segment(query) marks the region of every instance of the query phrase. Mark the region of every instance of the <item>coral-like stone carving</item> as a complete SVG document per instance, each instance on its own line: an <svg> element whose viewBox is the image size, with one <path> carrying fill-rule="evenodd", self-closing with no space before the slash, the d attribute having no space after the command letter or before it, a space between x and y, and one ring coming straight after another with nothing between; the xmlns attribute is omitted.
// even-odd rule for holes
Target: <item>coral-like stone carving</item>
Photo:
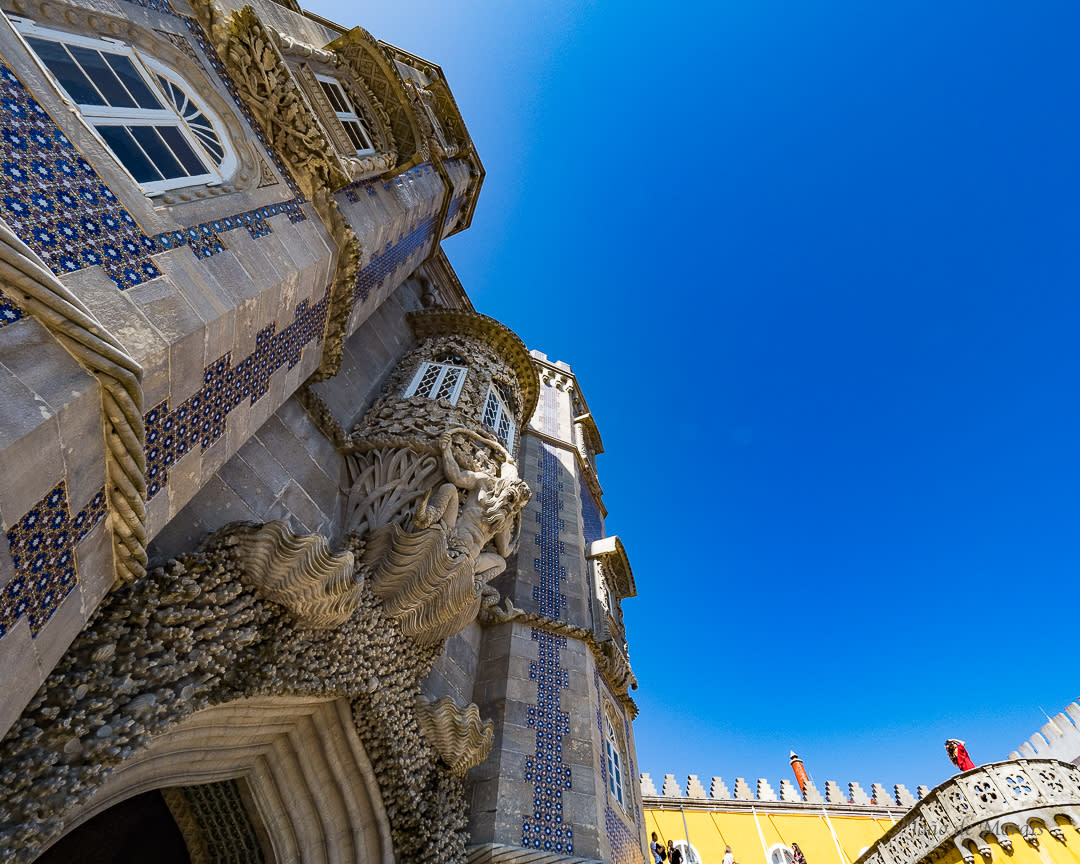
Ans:
<svg viewBox="0 0 1080 864"><path fill-rule="evenodd" d="M465 709L460 709L449 695L433 702L420 695L415 703L417 720L424 735L453 773L462 776L472 767L484 761L489 753L494 742L493 725L491 721L485 722L481 719L477 705L471 702Z"/></svg>
<svg viewBox="0 0 1080 864"><path fill-rule="evenodd" d="M425 491L408 530L392 521L370 532L363 561L372 571L372 592L383 600L386 613L397 620L403 632L425 646L441 642L467 625L479 612L486 583L505 569L507 556L513 552L520 527L518 515L531 496L528 485L517 476L516 466L499 444L463 428L445 431L439 439L442 471L447 481ZM474 437L489 447L501 451L505 459L499 472L463 469L453 451L452 434Z"/></svg>
<svg viewBox="0 0 1080 864"><path fill-rule="evenodd" d="M397 861L463 863L466 842L463 789L459 779L438 766L438 755L421 730L415 714L415 698L437 652L402 638L364 584L357 587L355 613L335 629L302 627L287 609L262 597L246 582L249 566L245 544L228 534L211 539L204 550L150 571L144 579L113 591L0 743L0 848L10 862L28 862L65 829L65 819L94 793L119 763L146 749L150 741L198 710L252 696L292 695L349 699L356 729L378 779Z"/></svg>
<svg viewBox="0 0 1080 864"><path fill-rule="evenodd" d="M354 576L355 564L353 552L347 551L332 555L325 538L318 534L299 536L293 533L286 522L275 521L261 525L249 524L229 527L235 532L226 542L235 546L243 567L242 581L257 588L264 596L288 609L302 627L322 628L339 627L353 614L360 600L360 579Z"/></svg>

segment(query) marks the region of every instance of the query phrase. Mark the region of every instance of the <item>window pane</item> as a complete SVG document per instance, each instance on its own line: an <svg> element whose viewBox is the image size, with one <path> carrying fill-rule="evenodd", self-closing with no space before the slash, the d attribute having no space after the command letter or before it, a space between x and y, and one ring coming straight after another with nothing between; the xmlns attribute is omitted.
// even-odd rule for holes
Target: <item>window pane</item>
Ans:
<svg viewBox="0 0 1080 864"><path fill-rule="evenodd" d="M416 395L419 395L430 398L432 389L436 382L442 369L441 366L434 364L426 364L426 368L416 390Z"/></svg>
<svg viewBox="0 0 1080 864"><path fill-rule="evenodd" d="M357 151L362 151L372 149L360 124L356 121L344 120L343 125L349 137Z"/></svg>
<svg viewBox="0 0 1080 864"><path fill-rule="evenodd" d="M448 367L447 372L437 393L435 398L449 398L453 393L461 372L457 369L452 367Z"/></svg>
<svg viewBox="0 0 1080 864"><path fill-rule="evenodd" d="M158 110L163 108L161 102L153 93L128 57L114 54L105 54L105 58L116 75L120 79L139 107Z"/></svg>
<svg viewBox="0 0 1080 864"><path fill-rule="evenodd" d="M190 176L199 175L207 173L207 168L177 127L167 126L160 126L155 128L183 166L186 174Z"/></svg>
<svg viewBox="0 0 1080 864"><path fill-rule="evenodd" d="M102 98L76 63L71 58L62 44L53 41L27 36L27 41L42 61L71 97L79 104L103 104Z"/></svg>
<svg viewBox="0 0 1080 864"><path fill-rule="evenodd" d="M105 98L105 104L114 107L138 107L107 63L99 51L76 46L68 46L71 53Z"/></svg>
<svg viewBox="0 0 1080 864"><path fill-rule="evenodd" d="M336 85L325 81L320 81L323 90L335 111L336 112L351 112L348 106L343 102L343 96Z"/></svg>
<svg viewBox="0 0 1080 864"><path fill-rule="evenodd" d="M161 174L166 179L188 176L187 172L169 150L159 133L157 127L147 126L132 126L128 129Z"/></svg>
<svg viewBox="0 0 1080 864"><path fill-rule="evenodd" d="M139 183L156 181L164 179L140 149L131 135L127 127L121 126L96 126L106 143L123 165Z"/></svg>

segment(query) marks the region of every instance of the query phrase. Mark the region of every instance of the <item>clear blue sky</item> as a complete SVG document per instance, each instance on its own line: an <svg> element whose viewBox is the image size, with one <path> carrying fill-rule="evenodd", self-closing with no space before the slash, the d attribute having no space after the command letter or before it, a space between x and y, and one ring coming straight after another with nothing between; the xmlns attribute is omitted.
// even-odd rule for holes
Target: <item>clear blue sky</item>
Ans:
<svg viewBox="0 0 1080 864"><path fill-rule="evenodd" d="M662 773L788 778L787 750L800 751L814 779L935 785L951 772L941 742L964 737L976 762L1003 758L1044 721L1080 693L1074 670L1080 524L1078 212L1080 208L1079 3L1062 2L812 2L592 3L542 2L363 4L310 0L312 9L442 64L488 172L472 229L446 242L447 253L479 309L508 323L532 346L573 365L608 448L599 465L609 508L608 531L624 538L640 592L625 604L641 710L636 726L640 770Z"/></svg>

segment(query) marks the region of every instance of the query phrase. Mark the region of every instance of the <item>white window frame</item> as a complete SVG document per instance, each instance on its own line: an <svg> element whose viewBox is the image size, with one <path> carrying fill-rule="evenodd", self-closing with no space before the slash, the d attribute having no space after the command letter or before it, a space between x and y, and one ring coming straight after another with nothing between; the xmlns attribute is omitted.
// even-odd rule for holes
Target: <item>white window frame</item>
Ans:
<svg viewBox="0 0 1080 864"><path fill-rule="evenodd" d="M790 864L794 859L794 854L791 848L782 843L774 843L768 850L766 857L766 864ZM780 860L775 860L778 853L781 857Z"/></svg>
<svg viewBox="0 0 1080 864"><path fill-rule="evenodd" d="M159 194L168 190L196 185L217 185L236 168L237 157L224 132L220 118L201 101L191 97L195 89L173 70L151 57L145 55L127 43L113 39L84 36L41 26L30 20L10 16L26 49L65 102L77 109L78 116L136 185L149 195ZM128 58L148 88L164 107L160 109L112 107L107 105L78 103L66 90L52 71L29 43L26 37L33 37L76 47L82 47ZM107 126L168 126L175 127L207 171L203 173L139 182L109 146L99 129ZM224 152L220 165L202 145L156 79L155 74L159 74L177 86L208 120Z"/></svg>
<svg viewBox="0 0 1080 864"><path fill-rule="evenodd" d="M322 85L329 85L337 91L342 102L346 106L352 108L351 112L338 111L331 102L330 106L344 128L347 123L355 123L359 126L363 136L369 145L366 149L356 149L356 155L360 156L374 154L373 138L365 123L357 114L355 104L339 80L331 76L316 73L315 78ZM350 137L350 143L355 143Z"/></svg>
<svg viewBox="0 0 1080 864"><path fill-rule="evenodd" d="M605 728L604 755L606 760L608 779L608 789L624 809L628 809L625 797L625 785L622 778L624 761L616 732L611 719L605 710L604 720Z"/></svg>
<svg viewBox="0 0 1080 864"><path fill-rule="evenodd" d="M682 851L684 864L702 864L702 859L700 854L696 848L692 844L685 840L679 839L673 839L673 845Z"/></svg>
<svg viewBox="0 0 1080 864"><path fill-rule="evenodd" d="M467 374L467 367L450 364L430 362L422 362L418 368L404 394L405 398L416 395L431 399L435 399L450 371L455 369L460 373L450 396L447 397L452 405L456 405L464 384ZM426 388L426 392L417 392L420 385L427 372L431 367L440 369L433 384Z"/></svg>
<svg viewBox="0 0 1080 864"><path fill-rule="evenodd" d="M481 423L494 431L496 436L504 445L508 451L513 451L517 430L515 421L512 413L493 383L489 387L482 406ZM488 405L493 398L496 404L495 418L493 424L486 422ZM508 423L508 429L505 442L499 434L499 425L504 420Z"/></svg>

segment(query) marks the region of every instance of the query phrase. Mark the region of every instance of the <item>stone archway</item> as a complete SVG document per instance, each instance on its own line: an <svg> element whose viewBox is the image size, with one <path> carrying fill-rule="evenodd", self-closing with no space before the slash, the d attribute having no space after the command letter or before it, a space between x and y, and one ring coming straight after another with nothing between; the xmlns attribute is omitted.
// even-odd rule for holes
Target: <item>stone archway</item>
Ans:
<svg viewBox="0 0 1080 864"><path fill-rule="evenodd" d="M154 791L242 780L246 808L268 863L352 861L394 864L390 828L372 766L356 733L348 701L296 697L263 697L239 700L196 712L116 768L91 799L65 820L65 836L74 835L82 825L131 799Z"/></svg>

